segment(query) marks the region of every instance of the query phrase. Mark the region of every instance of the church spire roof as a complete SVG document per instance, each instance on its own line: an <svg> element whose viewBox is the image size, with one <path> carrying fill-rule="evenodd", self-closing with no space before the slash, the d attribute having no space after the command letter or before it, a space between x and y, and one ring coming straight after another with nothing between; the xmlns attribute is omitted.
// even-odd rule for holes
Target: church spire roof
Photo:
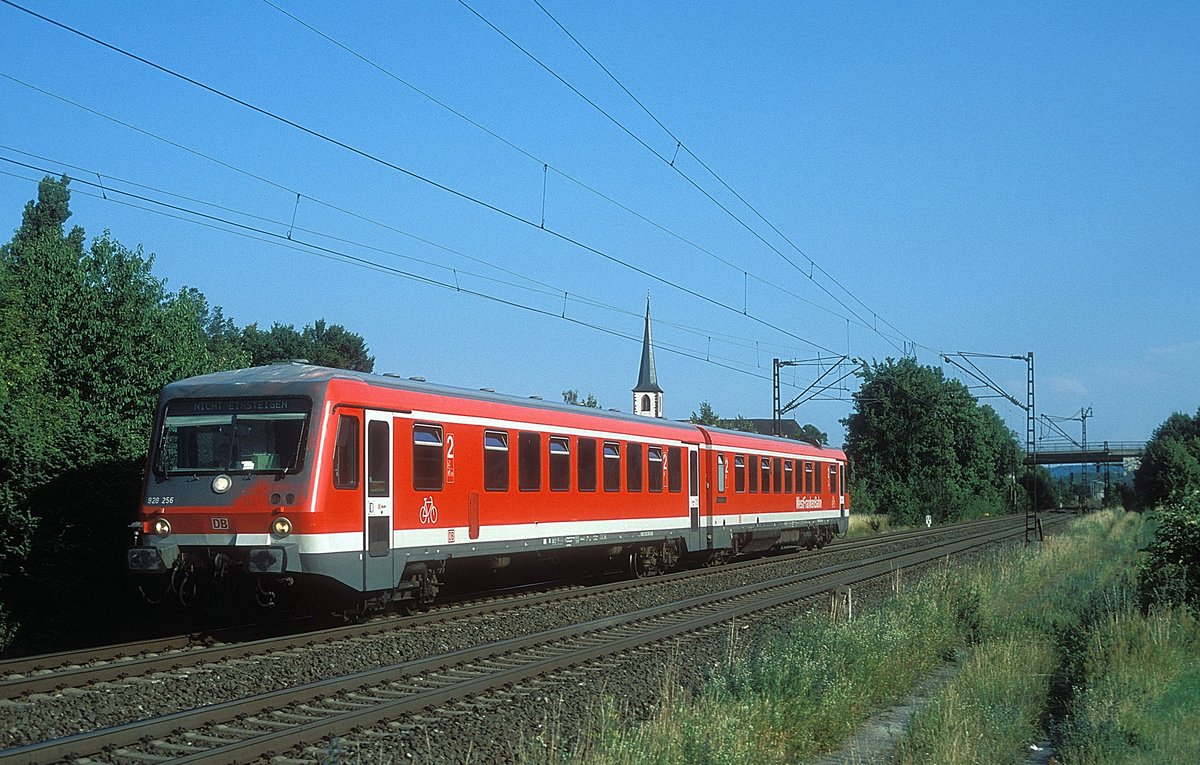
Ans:
<svg viewBox="0 0 1200 765"><path fill-rule="evenodd" d="M651 331L650 306L650 300L648 295L646 311L642 354L638 382L632 392L639 393L662 393L662 389L658 385L655 367Z"/></svg>

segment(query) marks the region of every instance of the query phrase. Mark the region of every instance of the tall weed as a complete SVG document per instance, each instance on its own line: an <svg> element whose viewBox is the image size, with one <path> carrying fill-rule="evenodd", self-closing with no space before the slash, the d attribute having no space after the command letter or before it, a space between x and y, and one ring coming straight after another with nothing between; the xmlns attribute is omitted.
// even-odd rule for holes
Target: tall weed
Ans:
<svg viewBox="0 0 1200 765"><path fill-rule="evenodd" d="M1016 762L1053 713L1060 717L1079 704L1105 704L1075 693L1075 682L1093 665L1079 659L1096 623L1136 603L1133 559L1143 538L1142 516L1107 511L1080 519L1068 531L1049 538L1045 544L994 555L977 565L947 569L905 586L898 596L851 622L832 623L815 615L797 622L784 632L757 632L747 644L729 648L727 660L712 667L702 692L693 700L669 693L646 724L626 726L612 705L577 755L582 762L618 765L626 763L792 763L833 748L873 712L907 695L919 681L957 655L965 656L958 671L914 722L897 755L901 762Z"/></svg>
<svg viewBox="0 0 1200 765"><path fill-rule="evenodd" d="M1171 609L1142 614L1138 609L1130 607L1112 612L1089 631L1077 659L1076 692L1059 727L1059 750L1064 761L1077 765L1115 765L1119 763L1169 763L1200 762L1200 726L1196 725L1200 701L1200 621L1187 609Z"/></svg>

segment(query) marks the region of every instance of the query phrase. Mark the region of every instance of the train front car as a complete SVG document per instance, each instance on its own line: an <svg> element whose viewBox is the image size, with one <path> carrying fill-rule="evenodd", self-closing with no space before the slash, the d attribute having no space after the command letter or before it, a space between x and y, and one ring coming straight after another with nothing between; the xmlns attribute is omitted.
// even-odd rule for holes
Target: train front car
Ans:
<svg viewBox="0 0 1200 765"><path fill-rule="evenodd" d="M188 605L218 589L225 600L231 592L253 594L259 605L273 605L279 593L289 590L302 572L301 547L315 519L311 501L315 455L319 442L319 411L327 380L321 375L297 374L295 364L280 364L189 378L166 386L160 398L148 460L139 522L134 525L134 546L127 551L127 566L145 597L151 601L172 600Z"/></svg>

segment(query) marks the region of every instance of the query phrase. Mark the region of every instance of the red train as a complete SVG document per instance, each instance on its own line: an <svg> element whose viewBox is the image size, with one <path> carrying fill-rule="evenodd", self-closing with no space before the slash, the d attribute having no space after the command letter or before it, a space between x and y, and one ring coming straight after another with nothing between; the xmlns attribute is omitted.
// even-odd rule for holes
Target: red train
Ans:
<svg viewBox="0 0 1200 765"><path fill-rule="evenodd" d="M449 578L477 577L524 559L548 559L567 566L623 564L636 577L669 571L685 557L713 562L778 547L818 547L848 526L845 454L797 441L424 383L289 362L196 377L169 384L160 397L140 516L126 561L146 596L192 599L200 590L220 584L255 592L261 605L272 604L279 593L321 584L375 605L429 603Z"/></svg>

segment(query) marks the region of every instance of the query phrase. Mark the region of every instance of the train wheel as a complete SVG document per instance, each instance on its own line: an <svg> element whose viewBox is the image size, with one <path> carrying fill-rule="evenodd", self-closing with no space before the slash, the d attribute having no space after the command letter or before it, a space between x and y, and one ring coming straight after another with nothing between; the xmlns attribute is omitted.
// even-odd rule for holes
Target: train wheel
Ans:
<svg viewBox="0 0 1200 765"><path fill-rule="evenodd" d="M171 586L175 591L180 605L185 608L192 608L198 600L198 584L195 576L181 568L173 569Z"/></svg>
<svg viewBox="0 0 1200 765"><path fill-rule="evenodd" d="M653 548L644 547L633 551L629 555L628 562L630 574L635 578L644 578L660 574L659 560Z"/></svg>
<svg viewBox="0 0 1200 765"><path fill-rule="evenodd" d="M729 551L725 549L721 549L719 550L715 550L710 553L704 564L707 567L711 567L723 565L729 561Z"/></svg>

